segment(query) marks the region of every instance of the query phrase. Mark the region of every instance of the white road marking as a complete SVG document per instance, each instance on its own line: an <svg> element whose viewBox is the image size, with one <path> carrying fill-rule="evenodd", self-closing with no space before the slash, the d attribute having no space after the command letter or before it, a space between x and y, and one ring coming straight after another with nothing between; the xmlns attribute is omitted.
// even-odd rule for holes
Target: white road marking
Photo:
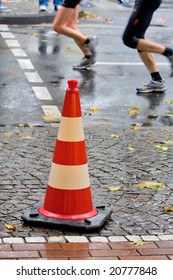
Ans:
<svg viewBox="0 0 173 280"><path fill-rule="evenodd" d="M9 31L9 29L8 25L4 25L0 24L0 31Z"/></svg>
<svg viewBox="0 0 173 280"><path fill-rule="evenodd" d="M48 87L32 87L34 92L35 92L36 95L39 100L52 100L52 98L47 88Z"/></svg>
<svg viewBox="0 0 173 280"><path fill-rule="evenodd" d="M37 72L25 72L25 74L27 78L30 83L43 83L43 81Z"/></svg>
<svg viewBox="0 0 173 280"><path fill-rule="evenodd" d="M19 57L27 57L27 55L23 49L19 48L15 48L10 50L12 51L12 52L14 56Z"/></svg>
<svg viewBox="0 0 173 280"><path fill-rule="evenodd" d="M61 118L61 114L58 108L56 108L58 107L53 105L47 106L48 105L44 105L42 106L41 106L46 116L58 116L56 117Z"/></svg>
<svg viewBox="0 0 173 280"><path fill-rule="evenodd" d="M0 32L1 36L6 39L13 39L16 37L12 34L14 33L8 32Z"/></svg>
<svg viewBox="0 0 173 280"><path fill-rule="evenodd" d="M17 59L18 62L22 69L26 69L33 70L34 68L34 67L30 59Z"/></svg>
<svg viewBox="0 0 173 280"><path fill-rule="evenodd" d="M95 64L99 65L118 66L143 66L145 65L141 62L98 62ZM157 65L164 66L166 66L170 64L167 62L157 62Z"/></svg>
<svg viewBox="0 0 173 280"><path fill-rule="evenodd" d="M4 41L7 43L6 44L10 47L20 47L20 45L18 41L17 40L8 39Z"/></svg>

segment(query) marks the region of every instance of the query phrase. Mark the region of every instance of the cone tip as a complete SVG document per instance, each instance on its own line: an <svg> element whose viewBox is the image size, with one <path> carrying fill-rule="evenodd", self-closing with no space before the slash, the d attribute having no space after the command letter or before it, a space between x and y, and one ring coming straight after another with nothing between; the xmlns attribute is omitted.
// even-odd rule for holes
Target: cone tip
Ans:
<svg viewBox="0 0 173 280"><path fill-rule="evenodd" d="M78 81L76 80L68 80L68 86L71 88L76 88L78 84Z"/></svg>

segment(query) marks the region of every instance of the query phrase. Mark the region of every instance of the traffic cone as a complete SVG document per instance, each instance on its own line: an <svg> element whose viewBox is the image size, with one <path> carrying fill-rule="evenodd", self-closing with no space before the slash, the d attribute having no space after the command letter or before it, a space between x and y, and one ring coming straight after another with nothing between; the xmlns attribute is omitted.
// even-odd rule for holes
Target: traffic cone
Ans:
<svg viewBox="0 0 173 280"><path fill-rule="evenodd" d="M88 170L88 166L82 120L82 116L79 91L77 87L78 82L75 80L69 80L63 107L61 120L56 142L47 188L43 205L39 204L24 215L22 217L25 223L51 227L90 230L96 229L101 227L112 213L112 210L107 209L103 206L94 208L92 202L92 198Z"/></svg>

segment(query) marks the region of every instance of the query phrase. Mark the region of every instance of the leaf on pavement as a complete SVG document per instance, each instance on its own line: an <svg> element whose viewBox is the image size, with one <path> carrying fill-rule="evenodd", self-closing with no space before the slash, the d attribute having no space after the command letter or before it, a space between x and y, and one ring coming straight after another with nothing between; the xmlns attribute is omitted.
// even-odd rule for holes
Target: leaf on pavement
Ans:
<svg viewBox="0 0 173 280"><path fill-rule="evenodd" d="M137 187L142 188L146 188L154 190L158 190L160 188L164 188L165 186L165 184L163 183L156 182L150 181L152 182L148 181L145 181L147 182L142 182L136 185Z"/></svg>
<svg viewBox="0 0 173 280"><path fill-rule="evenodd" d="M135 107L131 107L130 111L129 112L130 115L135 115L139 114L139 108Z"/></svg>
<svg viewBox="0 0 173 280"><path fill-rule="evenodd" d="M8 137L12 136L14 134L11 132L5 132L4 135Z"/></svg>
<svg viewBox="0 0 173 280"><path fill-rule="evenodd" d="M165 207L164 208L164 212L167 212L165 213L169 212L173 212L173 207L169 206Z"/></svg>
<svg viewBox="0 0 173 280"><path fill-rule="evenodd" d="M145 244L146 243L141 240L136 240L138 241L133 241L132 245L133 244L135 246L144 246Z"/></svg>
<svg viewBox="0 0 173 280"><path fill-rule="evenodd" d="M120 136L119 135L111 134L110 137L113 138L119 138Z"/></svg>
<svg viewBox="0 0 173 280"><path fill-rule="evenodd" d="M25 137L21 137L21 139L26 139L29 140L34 138L30 136L29 136L23 136Z"/></svg>
<svg viewBox="0 0 173 280"><path fill-rule="evenodd" d="M170 100L166 101L166 103L171 104L173 104L173 100Z"/></svg>
<svg viewBox="0 0 173 280"><path fill-rule="evenodd" d="M121 187L122 186L117 186L113 187L109 187L108 190L110 191L114 191L112 192L117 191L121 188Z"/></svg>
<svg viewBox="0 0 173 280"><path fill-rule="evenodd" d="M9 230L16 231L17 230L17 226L12 224L5 224L5 228Z"/></svg>
<svg viewBox="0 0 173 280"><path fill-rule="evenodd" d="M135 151L135 148L133 148L129 146L126 148L130 151Z"/></svg>
<svg viewBox="0 0 173 280"><path fill-rule="evenodd" d="M140 130L141 128L141 126L134 124L132 126L131 124L131 129L136 130Z"/></svg>
<svg viewBox="0 0 173 280"><path fill-rule="evenodd" d="M164 146L159 145L161 146L158 145L156 146L155 146L157 150L167 151L168 149L168 147Z"/></svg>
<svg viewBox="0 0 173 280"><path fill-rule="evenodd" d="M97 112L101 110L99 107L90 107L90 110L93 112Z"/></svg>

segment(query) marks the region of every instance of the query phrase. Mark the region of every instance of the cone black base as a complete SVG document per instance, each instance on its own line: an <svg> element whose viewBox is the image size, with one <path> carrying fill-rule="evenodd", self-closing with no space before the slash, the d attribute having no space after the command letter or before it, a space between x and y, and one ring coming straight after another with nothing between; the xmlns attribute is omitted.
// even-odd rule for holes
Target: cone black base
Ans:
<svg viewBox="0 0 173 280"><path fill-rule="evenodd" d="M42 202L38 202L34 207L29 210L23 215L22 214L22 219L25 225L30 225L34 226L51 228L56 229L64 229L74 231L83 231L87 232L96 230L100 229L111 215L112 214L112 210L111 209L107 209L103 206L97 206L95 207L98 212L97 215L91 218L82 220L63 220L52 218L47 217L40 214L38 210L42 205Z"/></svg>

